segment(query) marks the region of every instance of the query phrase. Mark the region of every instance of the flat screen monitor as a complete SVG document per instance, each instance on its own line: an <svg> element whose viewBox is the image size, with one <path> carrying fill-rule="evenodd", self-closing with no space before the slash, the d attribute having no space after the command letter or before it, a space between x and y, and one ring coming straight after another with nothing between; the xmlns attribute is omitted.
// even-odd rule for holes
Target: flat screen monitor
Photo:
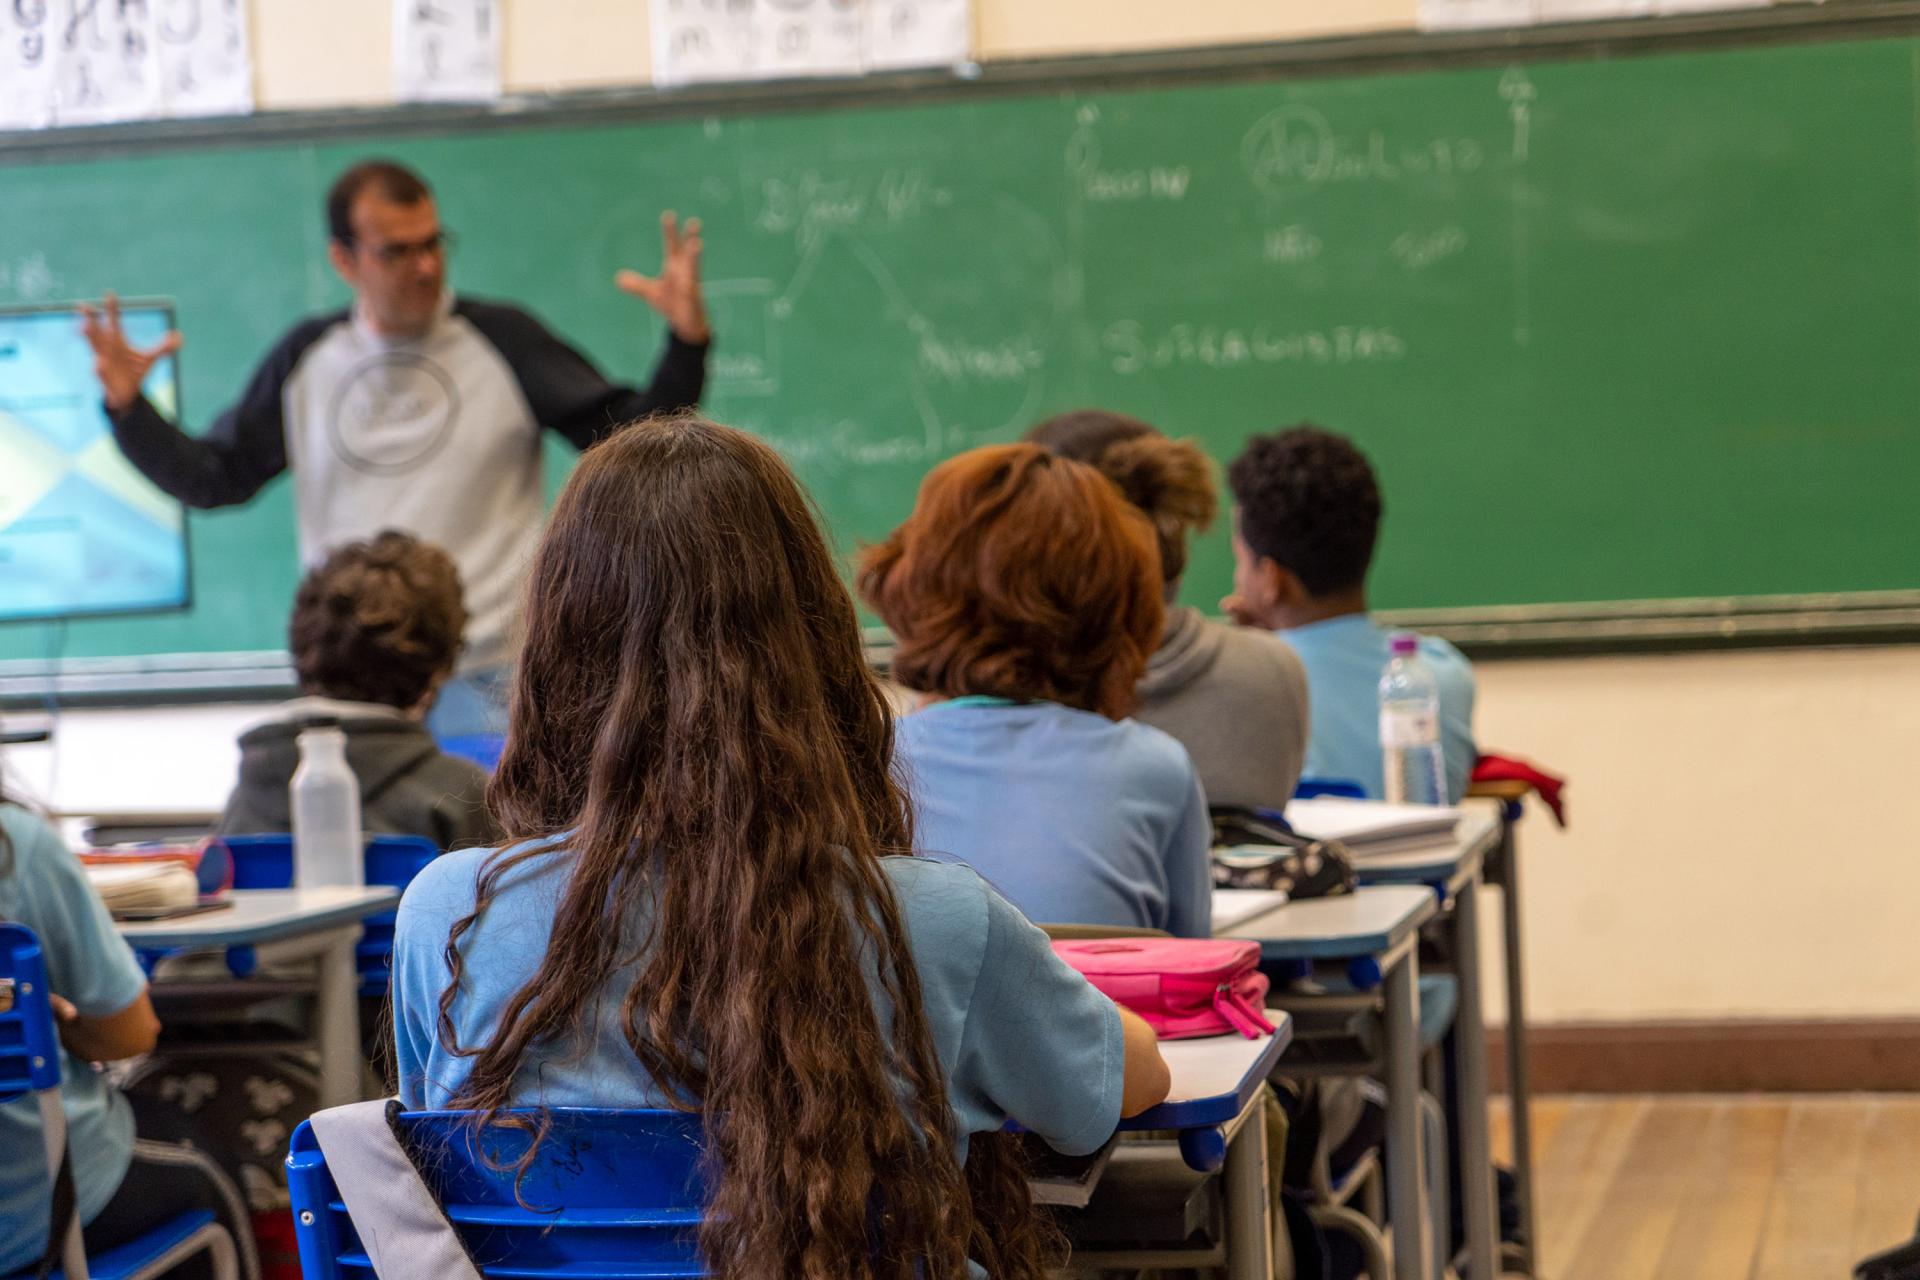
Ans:
<svg viewBox="0 0 1920 1280"><path fill-rule="evenodd" d="M120 452L112 437L77 306L0 308L0 622L186 608L191 600L191 581L184 508L141 475ZM173 327L172 308L162 302L123 303L123 327L135 347L151 347ZM145 394L164 416L179 421L177 360L171 356L155 364L144 385Z"/></svg>

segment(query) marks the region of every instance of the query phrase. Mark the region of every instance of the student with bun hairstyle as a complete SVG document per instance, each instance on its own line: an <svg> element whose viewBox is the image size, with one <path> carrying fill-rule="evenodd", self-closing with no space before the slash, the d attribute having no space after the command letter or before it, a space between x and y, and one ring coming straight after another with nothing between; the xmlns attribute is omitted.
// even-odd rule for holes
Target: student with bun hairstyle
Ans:
<svg viewBox="0 0 1920 1280"><path fill-rule="evenodd" d="M712 1196L699 1238L709 1271L723 1280L960 1280L1040 1280L1053 1255L1003 1127L1010 1118L1070 1154L1097 1151L1121 1119L1165 1098L1170 1082L1152 1032L1057 959L1044 936L970 870L914 856L914 813L895 781L891 707L864 657L855 611L805 495L776 453L749 435L687 416L632 425L586 451L562 493L530 574L526 638L514 683L508 738L489 796L513 844L441 857L408 887L396 925L393 996L401 1100L410 1107L643 1106L698 1110L704 1119Z"/></svg>
<svg viewBox="0 0 1920 1280"><path fill-rule="evenodd" d="M900 759L921 825L921 847L970 863L1033 920L1159 928L1183 936L1208 936L1211 919L1208 804L1185 749L1165 733L1127 717L1163 626L1161 566L1152 526L1098 472L1031 443L978 448L940 464L923 481L914 512L887 540L862 555L858 586L897 639L892 676L919 696L920 710L900 720Z"/></svg>
<svg viewBox="0 0 1920 1280"><path fill-rule="evenodd" d="M1139 684L1135 718L1170 734L1186 746L1212 805L1280 809L1292 795L1301 773L1310 728L1307 675L1296 653L1272 635L1210 621L1197 609L1175 604L1186 564L1188 534L1209 527L1219 507L1211 461L1193 441L1172 439L1139 419L1098 409L1083 409L1055 415L1028 431L1026 439L1100 470L1152 522L1158 539L1167 609L1164 627Z"/></svg>

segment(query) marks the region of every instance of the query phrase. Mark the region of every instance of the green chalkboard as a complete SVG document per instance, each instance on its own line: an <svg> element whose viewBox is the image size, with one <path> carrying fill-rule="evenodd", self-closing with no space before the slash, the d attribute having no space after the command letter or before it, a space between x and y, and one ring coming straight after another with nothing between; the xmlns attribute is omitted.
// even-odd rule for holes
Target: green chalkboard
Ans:
<svg viewBox="0 0 1920 1280"><path fill-rule="evenodd" d="M1309 418L1357 436L1377 459L1389 497L1375 599L1402 608L1909 588L1920 584L1911 492L1920 464L1920 189L1915 121L1920 42L1876 40L1488 67L1071 93L965 93L939 101L694 119L555 124L0 165L0 302L121 292L174 298L185 334L185 400L196 427L236 392L253 362L294 318L344 299L325 264L319 208L326 182L348 162L378 149L417 163L439 187L444 221L462 237L453 275L463 291L521 301L612 369L642 377L659 338L656 322L608 282L617 265L652 265L663 206L704 217L718 343L708 411L778 443L817 495L842 546L880 535L905 513L929 463L1073 405L1111 405L1200 438L1224 462L1251 431ZM194 517L197 603L188 615L76 622L59 642L73 656L275 647L295 573L289 489L283 479L247 509ZM1224 532L1218 529L1198 549L1186 596L1211 606L1230 580ZM45 627L0 628L0 657L37 657L49 643Z"/></svg>

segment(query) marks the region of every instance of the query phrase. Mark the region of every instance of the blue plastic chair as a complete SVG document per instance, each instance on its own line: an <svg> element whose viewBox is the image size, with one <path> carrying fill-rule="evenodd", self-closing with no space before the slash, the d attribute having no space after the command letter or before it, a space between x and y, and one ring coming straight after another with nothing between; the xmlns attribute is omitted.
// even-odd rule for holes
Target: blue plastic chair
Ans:
<svg viewBox="0 0 1920 1280"><path fill-rule="evenodd" d="M47 1144L46 1156L50 1176L58 1169L68 1136L60 1091L61 1053L51 1006L43 954L36 936L23 925L0 922L0 1103L8 1103L32 1092L37 1100ZM141 1237L91 1259L84 1255L77 1219L64 1246L62 1280L143 1280L164 1275L185 1259L203 1251L210 1254L217 1277L234 1280L239 1272L234 1240L209 1210L183 1214ZM9 1279L23 1280L33 1272L26 1270Z"/></svg>
<svg viewBox="0 0 1920 1280"><path fill-rule="evenodd" d="M490 774L496 770L504 748L504 734L494 733L483 733L466 735L454 735L439 739L438 744L445 753L469 760L479 765Z"/></svg>
<svg viewBox="0 0 1920 1280"><path fill-rule="evenodd" d="M1323 797L1366 799L1366 792L1359 783L1344 779L1326 778L1303 778L1297 784L1293 799L1309 799Z"/></svg>
<svg viewBox="0 0 1920 1280"><path fill-rule="evenodd" d="M225 836L221 841L230 852L235 889L287 889L294 884L294 859L291 835L283 834ZM404 889L442 851L426 837L380 834L366 840L364 869L366 883ZM396 912L383 912L366 918L362 937L355 951L362 995L380 997L389 991ZM229 956L229 964L241 977L251 970L251 949L244 949L244 954Z"/></svg>
<svg viewBox="0 0 1920 1280"><path fill-rule="evenodd" d="M514 1167L531 1142L527 1131L499 1124L479 1130L472 1112L413 1112L400 1115L400 1132L425 1180L484 1275L506 1277L645 1277L649 1280L690 1280L707 1275L695 1240L708 1194L701 1167L702 1127L699 1116L671 1110L556 1109L505 1113L548 1128L538 1153L516 1191ZM372 1267L309 1124L301 1123L293 1136L286 1168L304 1280L366 1280Z"/></svg>

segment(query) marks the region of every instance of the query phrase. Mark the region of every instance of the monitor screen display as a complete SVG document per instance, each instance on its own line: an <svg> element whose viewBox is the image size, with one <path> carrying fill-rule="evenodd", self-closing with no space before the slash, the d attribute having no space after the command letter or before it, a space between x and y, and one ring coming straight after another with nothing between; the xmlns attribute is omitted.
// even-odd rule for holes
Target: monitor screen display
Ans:
<svg viewBox="0 0 1920 1280"><path fill-rule="evenodd" d="M113 440L77 307L0 310L0 621L184 608L191 600L184 507L146 480L123 456ZM171 308L163 304L123 304L123 322L129 341L138 348L152 347L172 326ZM144 385L145 395L165 417L178 421L177 360L170 357L155 364Z"/></svg>

